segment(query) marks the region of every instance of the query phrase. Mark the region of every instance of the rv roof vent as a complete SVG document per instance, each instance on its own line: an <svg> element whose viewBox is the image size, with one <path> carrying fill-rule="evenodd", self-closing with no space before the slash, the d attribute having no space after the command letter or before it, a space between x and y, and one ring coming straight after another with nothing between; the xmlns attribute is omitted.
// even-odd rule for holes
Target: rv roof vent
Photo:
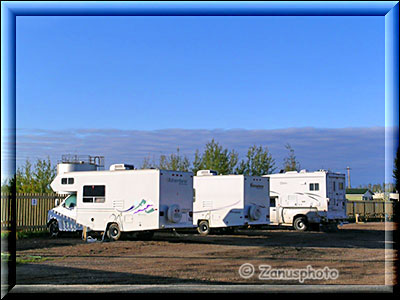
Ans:
<svg viewBox="0 0 400 300"><path fill-rule="evenodd" d="M307 170L305 169L303 169L299 172L302 173L307 173Z"/></svg>
<svg viewBox="0 0 400 300"><path fill-rule="evenodd" d="M134 166L133 165L125 164L114 164L110 166L110 171L125 170L133 170L134 168Z"/></svg>
<svg viewBox="0 0 400 300"><path fill-rule="evenodd" d="M198 171L197 172L197 176L213 176L218 174L218 172L213 170L200 170Z"/></svg>

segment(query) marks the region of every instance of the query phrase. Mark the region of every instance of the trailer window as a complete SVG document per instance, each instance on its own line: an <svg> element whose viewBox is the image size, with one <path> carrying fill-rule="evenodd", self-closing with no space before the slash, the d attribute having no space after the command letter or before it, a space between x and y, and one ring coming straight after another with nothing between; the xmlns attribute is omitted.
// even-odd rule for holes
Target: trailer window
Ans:
<svg viewBox="0 0 400 300"><path fill-rule="evenodd" d="M83 189L83 202L88 203L104 203L105 201L105 186L103 185L92 185L90 186L84 186Z"/></svg>
<svg viewBox="0 0 400 300"><path fill-rule="evenodd" d="M310 183L309 187L310 191L319 191L319 183Z"/></svg>

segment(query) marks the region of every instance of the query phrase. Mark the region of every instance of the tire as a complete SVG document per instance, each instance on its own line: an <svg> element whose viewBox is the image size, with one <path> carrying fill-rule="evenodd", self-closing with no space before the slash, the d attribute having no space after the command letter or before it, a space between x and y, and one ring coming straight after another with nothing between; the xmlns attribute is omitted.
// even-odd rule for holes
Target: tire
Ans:
<svg viewBox="0 0 400 300"><path fill-rule="evenodd" d="M262 214L260 209L259 207L254 205L255 206L251 206L249 210L249 214L250 218L254 221L258 221L260 219L261 215Z"/></svg>
<svg viewBox="0 0 400 300"><path fill-rule="evenodd" d="M210 233L210 229L208 221L202 220L204 221L200 221L198 225L197 229L200 235L205 236L209 234Z"/></svg>
<svg viewBox="0 0 400 300"><path fill-rule="evenodd" d="M107 232L107 236L110 241L116 241L120 238L121 234L121 232L118 225L119 224L113 223L109 225Z"/></svg>
<svg viewBox="0 0 400 300"><path fill-rule="evenodd" d="M167 214L167 218L170 222L174 223L178 223L180 222L182 217L182 213L181 213L179 205L175 204L168 208Z"/></svg>
<svg viewBox="0 0 400 300"><path fill-rule="evenodd" d="M54 220L50 222L48 229L49 229L50 237L57 238L55 237L59 237L60 233L58 223L56 220Z"/></svg>
<svg viewBox="0 0 400 300"><path fill-rule="evenodd" d="M298 231L305 231L309 228L307 220L305 217L298 217L294 220L293 225L293 227Z"/></svg>

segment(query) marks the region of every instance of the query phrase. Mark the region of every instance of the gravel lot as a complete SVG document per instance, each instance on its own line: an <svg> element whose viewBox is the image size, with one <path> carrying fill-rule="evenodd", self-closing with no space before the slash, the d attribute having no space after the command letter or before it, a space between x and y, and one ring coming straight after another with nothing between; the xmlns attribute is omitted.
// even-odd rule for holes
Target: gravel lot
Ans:
<svg viewBox="0 0 400 300"><path fill-rule="evenodd" d="M383 285L393 283L395 270L393 263L397 259L395 250L384 248L394 246L392 235L395 228L394 223L365 223L363 224L346 224L335 232L297 232L286 228L255 230L241 230L231 235L216 234L203 237L195 233L181 232L177 235L169 232L155 234L152 240L146 241L124 238L115 242L102 242L86 243L77 236L71 235L53 239L47 237L17 240L17 259L27 262L17 264L17 285L43 284L81 284L85 285L96 284L212 284L216 285L239 284L274 285L310 284ZM267 265L273 270L290 269L316 270L328 267L331 275L337 270L337 278L325 279L310 278L300 282L298 278L288 279L277 279L274 272L263 274ZM254 268L254 275L243 278L238 272L243 264L251 264ZM261 274L267 278L258 278Z"/></svg>

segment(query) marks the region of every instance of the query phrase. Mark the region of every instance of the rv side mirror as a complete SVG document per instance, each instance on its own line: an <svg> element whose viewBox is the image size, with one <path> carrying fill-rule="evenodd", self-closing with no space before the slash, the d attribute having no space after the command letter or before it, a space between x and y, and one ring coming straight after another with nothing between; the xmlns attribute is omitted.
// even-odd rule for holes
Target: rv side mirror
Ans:
<svg viewBox="0 0 400 300"><path fill-rule="evenodd" d="M56 207L60 205L60 200L59 199L55 199L55 205Z"/></svg>

